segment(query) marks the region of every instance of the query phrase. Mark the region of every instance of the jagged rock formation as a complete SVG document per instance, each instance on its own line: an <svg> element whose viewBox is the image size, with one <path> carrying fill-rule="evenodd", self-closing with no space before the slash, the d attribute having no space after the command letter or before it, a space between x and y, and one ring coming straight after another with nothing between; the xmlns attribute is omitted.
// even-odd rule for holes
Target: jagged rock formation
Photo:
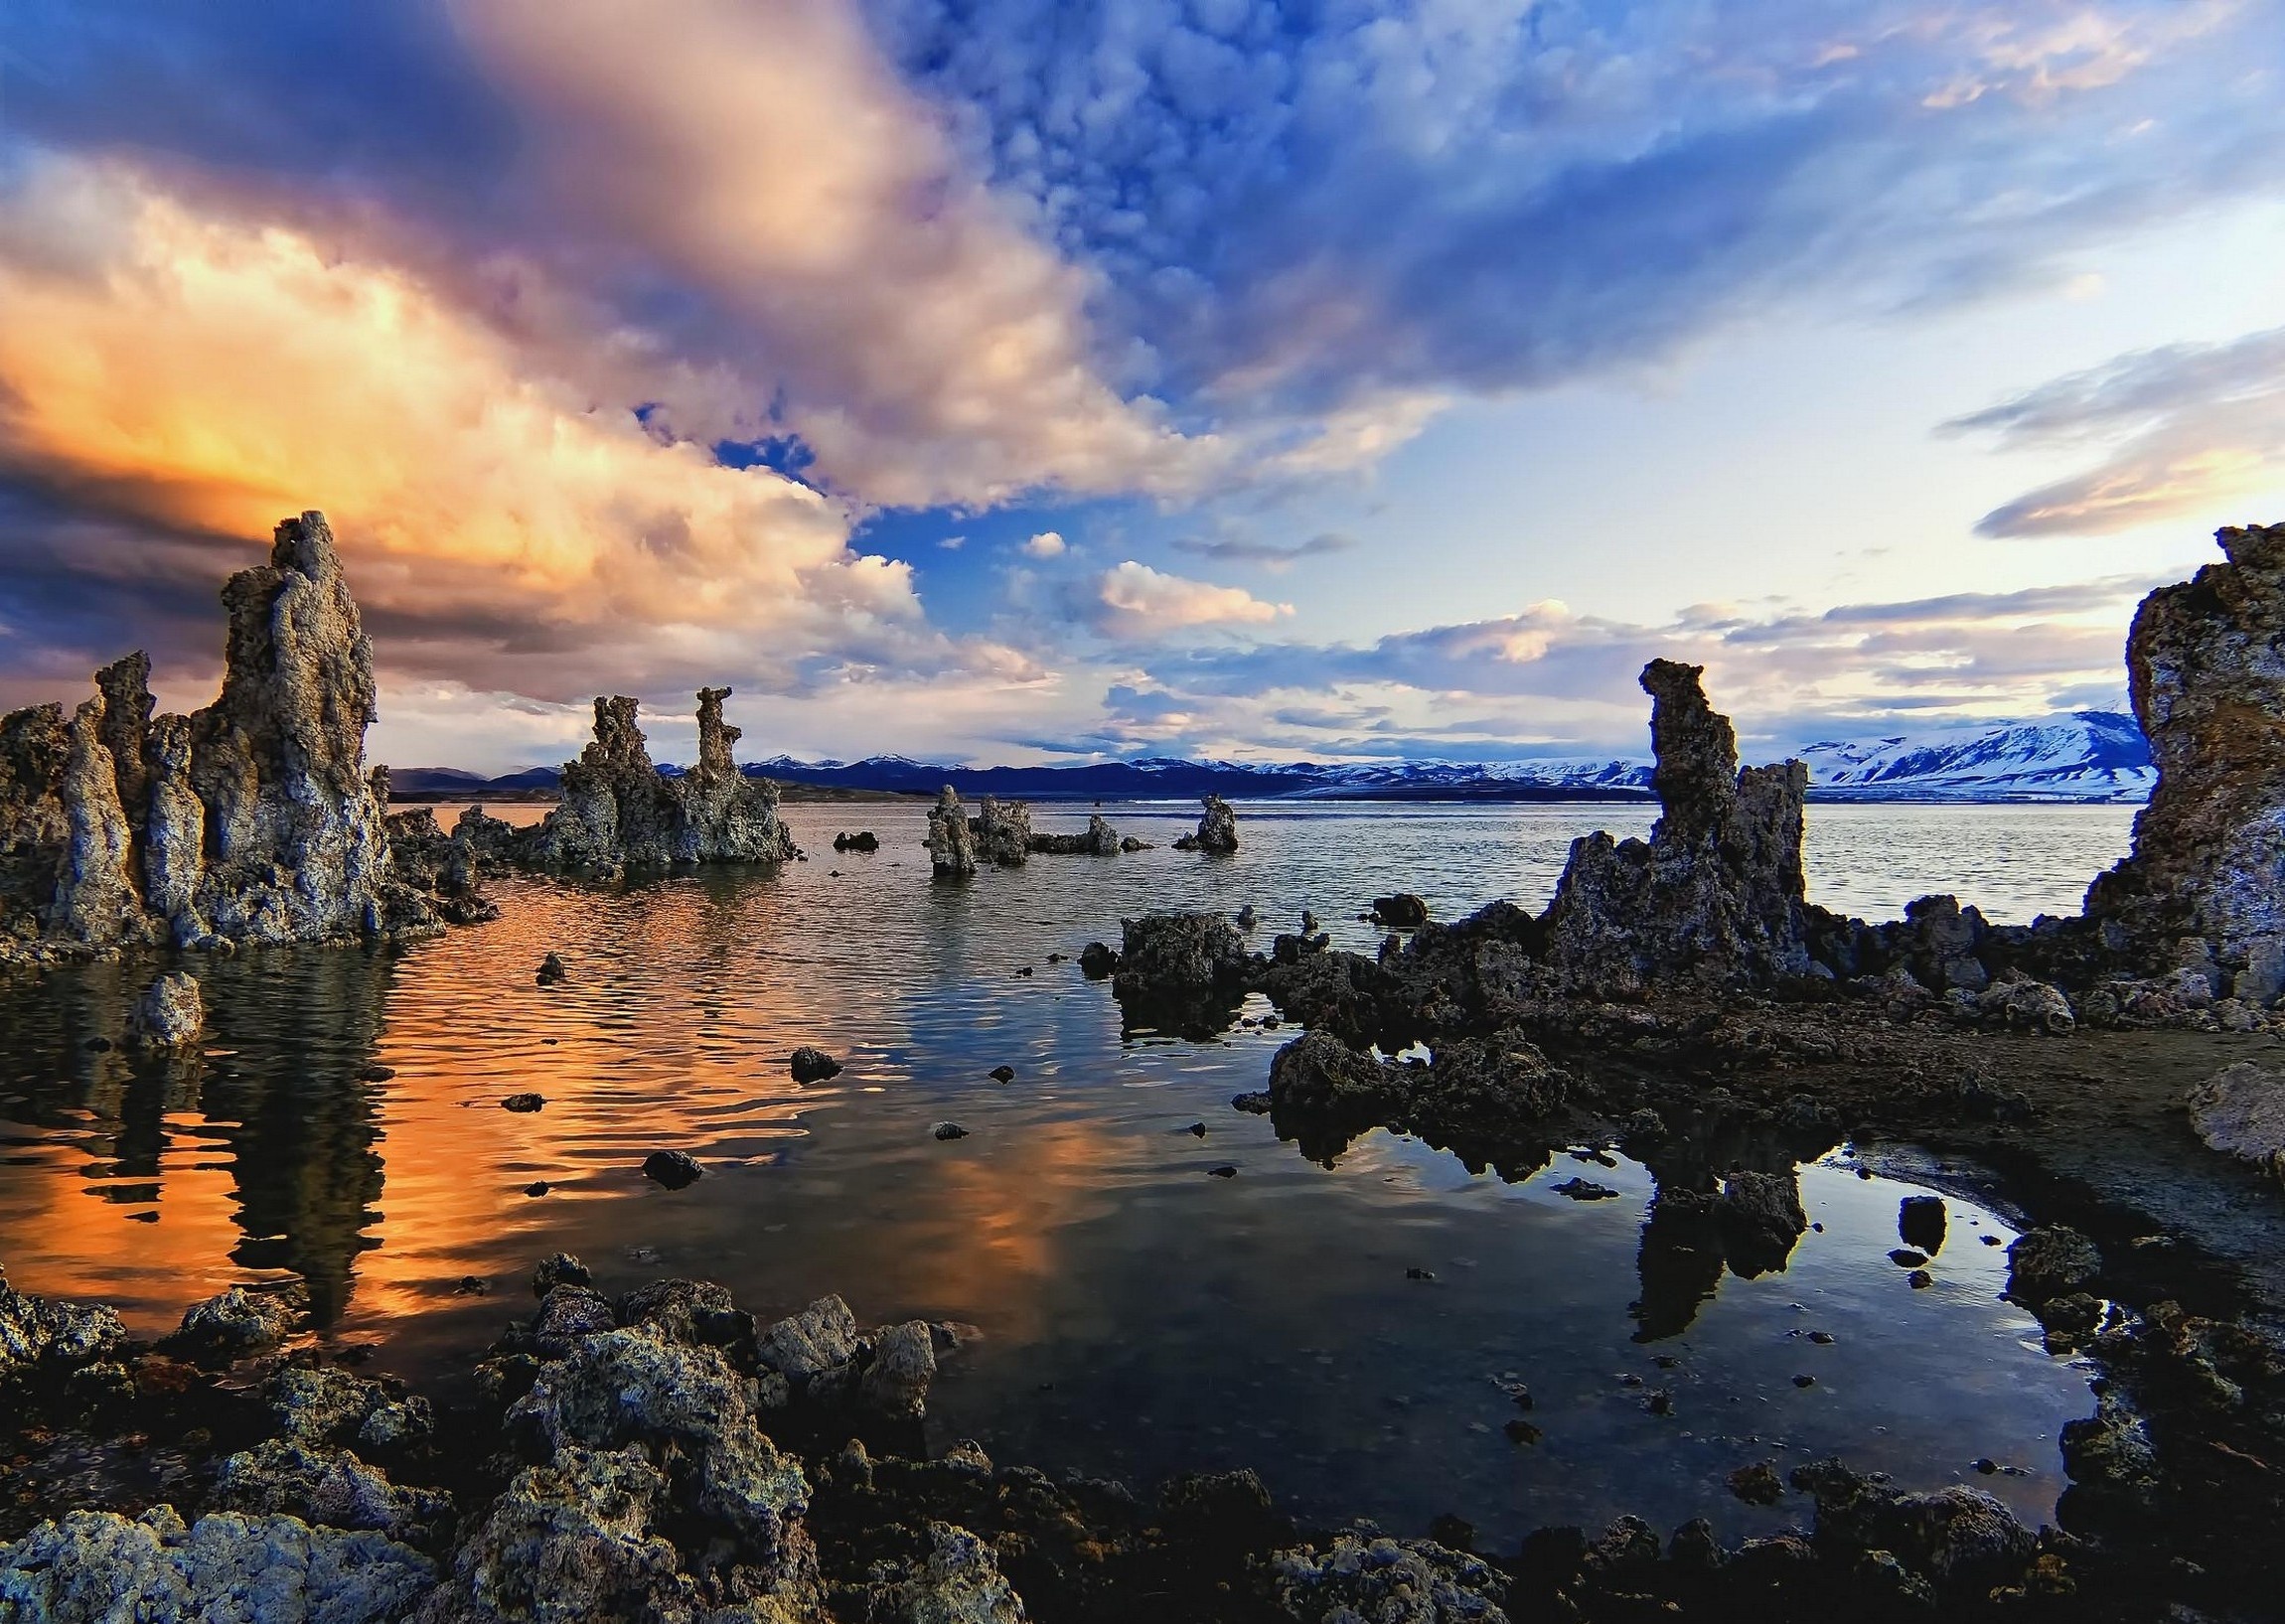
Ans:
<svg viewBox="0 0 2285 1624"><path fill-rule="evenodd" d="M198 980L180 970L162 973L140 997L129 1017L130 1037L138 1046L151 1049L176 1049L197 1039L204 1029L205 1013Z"/></svg>
<svg viewBox="0 0 2285 1624"><path fill-rule="evenodd" d="M2152 591L2136 613L2126 650L2131 706L2149 742L2159 778L2148 806L2136 818L2134 852L2091 885L2084 910L2109 950L2150 969L2175 967L2184 937L2204 943L2221 978L2250 974L2267 1000L2276 996L2285 950L2285 524L2222 528L2215 534L2226 561L2207 565L2193 580Z"/></svg>
<svg viewBox="0 0 2285 1624"><path fill-rule="evenodd" d="M1033 853L1076 855L1116 855L1124 850L1141 849L1142 842L1123 841L1112 824L1099 813L1091 813L1087 830L1079 834L1038 833L1029 836L1029 848Z"/></svg>
<svg viewBox="0 0 2285 1624"><path fill-rule="evenodd" d="M953 878L974 875L977 861L969 822L956 790L948 784L942 789L937 806L930 811L927 844L935 876Z"/></svg>
<svg viewBox="0 0 2285 1624"><path fill-rule="evenodd" d="M216 703L189 716L153 716L148 658L134 653L96 673L97 693L79 705L67 725L57 704L0 717L0 954L40 958L39 942L81 952L149 942L189 947L339 940L436 929L431 899L397 875L382 825L382 804L365 773L364 734L376 711L372 652L323 516L312 511L278 524L269 563L232 575L221 594L228 617L224 684Z"/></svg>
<svg viewBox="0 0 2285 1624"><path fill-rule="evenodd" d="M629 696L596 697L594 738L561 773L561 799L532 834L521 856L537 866L609 878L633 869L726 862L783 861L796 855L791 835L779 817L775 786L744 777L733 760L732 749L741 732L722 720L722 702L731 689L711 688L698 690L699 756L694 769L676 778L664 774L652 763L637 717L639 701Z"/></svg>
<svg viewBox="0 0 2285 1624"><path fill-rule="evenodd" d="M1734 729L1705 699L1700 667L1659 660L1645 666L1640 683L1652 697L1653 784L1664 810L1648 840L1615 841L1600 831L1577 840L1546 920L1547 960L1559 973L1582 985L1622 989L1656 977L1685 975L1717 984L1759 984L1812 971L1801 848L1806 770L1798 761L1739 771Z"/></svg>
<svg viewBox="0 0 2285 1624"><path fill-rule="evenodd" d="M1202 798L1203 814L1195 833L1178 838L1174 843L1176 849L1228 853L1238 850L1237 819L1234 811L1220 796L1211 794Z"/></svg>
<svg viewBox="0 0 2285 1624"><path fill-rule="evenodd" d="M1032 846L1029 804L1021 801L1003 803L991 796L985 796L980 807L980 815L970 823L977 858L1002 866L1022 866Z"/></svg>

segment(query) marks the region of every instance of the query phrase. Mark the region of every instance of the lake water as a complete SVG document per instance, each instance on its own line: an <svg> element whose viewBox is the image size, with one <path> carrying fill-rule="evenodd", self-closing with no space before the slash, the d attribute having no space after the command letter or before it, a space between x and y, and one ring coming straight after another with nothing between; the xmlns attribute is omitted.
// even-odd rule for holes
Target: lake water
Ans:
<svg viewBox="0 0 2285 1624"><path fill-rule="evenodd" d="M612 890L503 882L501 921L402 950L282 950L196 963L211 1013L204 1054L165 1062L99 1049L154 966L99 965L0 986L0 1260L19 1289L111 1299L144 1332L231 1281L305 1280L331 1340L374 1344L379 1368L436 1374L531 1308L523 1278L537 1255L573 1250L611 1290L668 1272L717 1277L763 1317L838 1290L867 1324L920 1315L982 1327L931 1398L931 1442L976 1436L996 1458L1151 1482L1174 1470L1249 1464L1303 1515L1371 1515L1408 1534L1448 1510L1504 1545L1531 1527L1638 1511L1667 1526L1703 1512L1737 1535L1800 1515L1746 1507L1721 1491L1735 1467L1834 1453L1917 1487L1970 1480L2039 1519L2060 1489L2056 1431L2090 1406L2081 1370L2041 1352L2036 1325L2005 1302L2001 1218L1954 1198L1932 1289L1913 1291L1892 1261L1903 1183L1857 1177L1844 1151L1799 1170L1813 1232L1781 1271L1741 1279L1707 1247L1646 1229L1647 1169L1566 1156L1513 1183L1399 1136L1370 1134L1325 1168L1230 1107L1292 1033L1240 1028L1203 1043L1124 1027L1108 988L1055 961L1148 908L1257 905L1267 934L1312 906L1342 945L1370 951L1378 933L1353 917L1375 893L1412 888L1447 918L1501 895L1543 903L1575 833L1646 829L1647 806L1242 808L1245 850L1226 860L1171 851L1194 808L1105 808L1159 849L1113 858L1042 858L957 886L930 882L918 804L788 807L810 860L773 873L706 873ZM1812 808L1809 861L1816 899L1873 918L1940 885L2003 921L2073 908L2090 876L2125 849L2131 809ZM708 1176L672 1193L637 1172L648 1151L691 1152ZM814 1042L847 1063L831 1084L796 1088L783 1058ZM1538 1442L1511 1443L1500 1375L1529 1384ZM832 833L866 826L883 836L878 855L834 854ZM571 967L566 985L538 988L532 970L552 950ZM1621 1194L1574 1203L1552 1187L1580 1175ZM1040 828L1078 827L1085 810L1037 809ZM546 1097L534 1115L498 1107L523 1090ZM2021 1475L1976 1476L1979 1455Z"/></svg>

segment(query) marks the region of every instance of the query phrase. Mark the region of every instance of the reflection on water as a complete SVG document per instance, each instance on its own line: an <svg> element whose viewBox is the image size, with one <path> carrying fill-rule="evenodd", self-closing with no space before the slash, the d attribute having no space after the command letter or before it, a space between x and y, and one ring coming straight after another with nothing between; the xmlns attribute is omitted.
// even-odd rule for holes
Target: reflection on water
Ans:
<svg viewBox="0 0 2285 1624"><path fill-rule="evenodd" d="M932 1425L941 1440L974 1434L998 1456L1148 1481L1173 1469L1249 1463L1306 1513L1379 1515L1403 1530L1454 1509L1500 1540L1540 1522L1712 1512L1738 1530L1783 1521L1720 1493L1735 1466L1834 1451L1917 1485L1958 1479L1980 1455L2028 1470L1982 1483L2036 1517L2056 1493L2056 1429L2087 1405L2081 1377L2040 1353L2034 1326L2002 1302L1998 1221L1955 1200L1933 1289L1913 1291L1891 1260L1904 1185L1859 1179L1840 1157L1800 1169L1812 1232L1779 1269L1743 1257L1688 1196L1738 1166L1790 1169L1771 1147L1691 1139L1646 1166L1616 1157L1479 1174L1414 1140L1373 1133L1319 1166L1226 1103L1260 1084L1282 1034L1239 1028L1202 1043L1137 1028L1064 956L1147 907L1257 904L1272 929L1313 906L1345 945L1369 949L1377 933L1352 917L1376 891L1418 888L1448 916L1499 894L1542 895L1574 831L1640 808L1295 810L1249 817L1246 850L1222 861L1167 850L1193 810L1113 808L1114 820L1161 849L1113 859L1051 858L956 886L929 883L919 806L792 807L810 860L775 873L711 873L608 892L504 882L502 920L403 951L282 951L198 962L212 1028L203 1056L157 1061L123 1048L123 1010L151 969L101 965L0 988L0 1257L20 1287L111 1298L145 1331L230 1280L301 1276L330 1335L381 1341L383 1365L418 1374L489 1340L535 1255L577 1251L611 1289L674 1270L717 1276L763 1315L838 1290L867 1321L922 1315L977 1323L987 1339L940 1383ZM676 1193L641 1178L642 1156L668 1146L695 1154L708 1176ZM2018 821L2011 896L2069 888L2035 866L2036 814ZM798 1043L820 1043L847 1064L830 1085L794 1086L784 1059ZM1529 1386L1537 1444L1510 1443L1501 1376ZM833 854L836 827L877 829L878 855ZM532 970L552 950L572 967L565 986L538 988ZM2086 825L2064 820L2047 849L2085 857ZM1619 1195L1578 1203L1554 1187L1580 1175ZM531 1091L544 1108L509 1113L499 1102ZM1885 854L1912 841L1861 824ZM928 1130L948 1118L972 1131L948 1143Z"/></svg>

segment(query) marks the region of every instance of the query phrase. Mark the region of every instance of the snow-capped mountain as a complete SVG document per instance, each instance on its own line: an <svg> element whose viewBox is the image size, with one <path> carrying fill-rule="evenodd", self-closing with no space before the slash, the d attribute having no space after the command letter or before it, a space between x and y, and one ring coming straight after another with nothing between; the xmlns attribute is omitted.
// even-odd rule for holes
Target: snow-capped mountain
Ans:
<svg viewBox="0 0 2285 1624"><path fill-rule="evenodd" d="M962 767L884 756L852 762L805 762L781 756L744 765L747 775L844 790L932 795L948 782L970 800L985 795L1049 800L1188 799L1208 794L1250 799L1537 801L1647 798L1651 764L1640 758L1586 758L1487 763L1436 761L1352 764L1253 763L1152 758L1062 767ZM1979 730L1812 743L1793 752L1810 766L1812 800L2130 803L2145 800L2156 780L2146 744L2130 715L2088 711ZM451 769L405 769L391 775L399 796L479 796L486 792L545 792L557 781L553 769L535 768L489 781Z"/></svg>
<svg viewBox="0 0 2285 1624"><path fill-rule="evenodd" d="M1810 768L1813 799L1927 800L2138 803L2147 799L2157 779L2146 742L2132 716L2114 712L2088 711L1973 732L1814 743L1796 752Z"/></svg>

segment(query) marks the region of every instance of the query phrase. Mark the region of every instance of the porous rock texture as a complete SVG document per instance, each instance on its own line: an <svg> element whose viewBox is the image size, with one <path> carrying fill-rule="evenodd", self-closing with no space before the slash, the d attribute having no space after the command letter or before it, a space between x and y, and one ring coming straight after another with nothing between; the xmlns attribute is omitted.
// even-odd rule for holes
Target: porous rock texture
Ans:
<svg viewBox="0 0 2285 1624"><path fill-rule="evenodd" d="M2131 705L2150 746L2159 781L2136 822L2133 852L2089 887L2084 913L2102 929L2105 947L2140 960L2146 969L2173 968L2183 937L2202 939L2222 975L2264 981L2262 1003L2275 996L2285 942L2285 524L2222 528L2215 534L2226 559L2202 568L2191 581L2157 589L2141 603L2128 638L2127 663Z"/></svg>
<svg viewBox="0 0 2285 1624"><path fill-rule="evenodd" d="M637 717L640 701L629 696L596 697L594 737L577 760L561 768L561 799L533 831L521 855L533 865L609 878L628 871L681 865L790 860L796 853L791 834L780 818L775 785L743 776L732 753L741 730L724 723L721 707L729 688L698 690L698 761L679 777L662 773L652 762Z"/></svg>
<svg viewBox="0 0 2285 1624"><path fill-rule="evenodd" d="M205 1016L198 980L180 970L162 973L139 998L130 1016L130 1035L138 1046L150 1049L173 1049L195 1041L203 1031Z"/></svg>
<svg viewBox="0 0 2285 1624"><path fill-rule="evenodd" d="M376 712L373 656L323 515L311 512L278 524L269 563L230 576L222 593L228 620L222 690L215 703L188 716L152 716L148 659L137 653L105 666L67 724L60 705L39 706L0 717L0 958L40 959L147 943L186 947L343 940L434 931L433 899L397 874L383 827L383 809L364 766L364 735Z"/></svg>
<svg viewBox="0 0 2285 1624"><path fill-rule="evenodd" d="M2210 1148L2242 1159L2285 1178L2285 1074L2248 1062L2239 1062L2220 1071L2192 1092L2187 1101L2193 1127Z"/></svg>
<svg viewBox="0 0 2285 1624"><path fill-rule="evenodd" d="M425 1556L377 1533L311 1527L296 1518L210 1514L187 1528L171 1506L161 1504L133 1520L105 1511L76 1511L37 1527L12 1547L0 1548L0 1617L28 1624L115 1624L128 1620L229 1620L252 1624L377 1624L399 1617L432 1585L435 1569Z"/></svg>
<svg viewBox="0 0 2285 1624"><path fill-rule="evenodd" d="M929 832L926 843L931 856L934 875L953 879L976 873L977 859L970 824L957 792L948 784L941 791L938 803L929 812Z"/></svg>
<svg viewBox="0 0 2285 1624"><path fill-rule="evenodd" d="M1717 985L1752 985L1812 972L1801 850L1806 768L1796 761L1739 771L1734 728L1706 701L1700 667L1657 659L1646 665L1639 681L1652 698L1653 785L1663 809L1648 840L1615 841L1600 831L1576 840L1545 923L1547 962L1561 975L1582 987L1629 990L1655 978L1682 975Z"/></svg>
<svg viewBox="0 0 2285 1624"><path fill-rule="evenodd" d="M1174 843L1176 849L1228 853L1238 850L1237 818L1234 810L1220 796L1208 795L1201 799L1203 813L1195 833L1178 838Z"/></svg>
<svg viewBox="0 0 2285 1624"><path fill-rule="evenodd" d="M978 817L970 823L976 854L981 860L1003 866L1020 866L1026 861L1032 842L1029 804L1021 801L1001 802L996 797L987 796L982 800Z"/></svg>

